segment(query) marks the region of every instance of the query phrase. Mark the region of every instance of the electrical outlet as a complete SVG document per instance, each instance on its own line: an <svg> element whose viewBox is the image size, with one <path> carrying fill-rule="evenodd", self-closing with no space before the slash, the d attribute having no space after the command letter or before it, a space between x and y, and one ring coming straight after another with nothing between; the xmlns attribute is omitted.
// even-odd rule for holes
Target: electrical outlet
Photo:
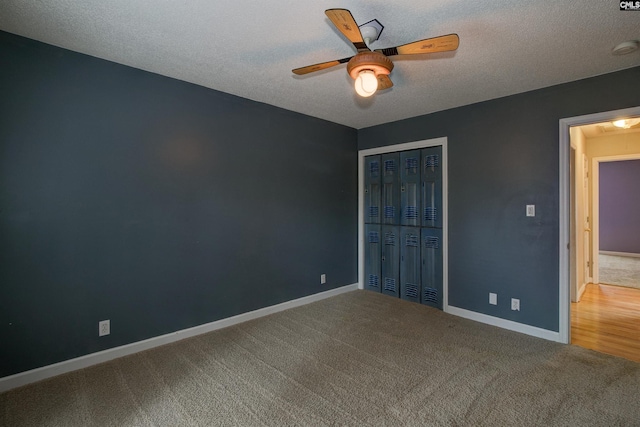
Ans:
<svg viewBox="0 0 640 427"><path fill-rule="evenodd" d="M518 311L520 311L520 300L518 299L512 298L511 301L511 310Z"/></svg>
<svg viewBox="0 0 640 427"><path fill-rule="evenodd" d="M497 305L497 294L495 293L489 293L489 304L493 305Z"/></svg>
<svg viewBox="0 0 640 427"><path fill-rule="evenodd" d="M535 205L526 205L526 216L529 217L535 217Z"/></svg>
<svg viewBox="0 0 640 427"><path fill-rule="evenodd" d="M99 322L99 336L103 336L111 334L110 333L110 320L104 320Z"/></svg>
<svg viewBox="0 0 640 427"><path fill-rule="evenodd" d="M326 274L321 274L321 280L320 278L321 284L325 284L326 282Z"/></svg>

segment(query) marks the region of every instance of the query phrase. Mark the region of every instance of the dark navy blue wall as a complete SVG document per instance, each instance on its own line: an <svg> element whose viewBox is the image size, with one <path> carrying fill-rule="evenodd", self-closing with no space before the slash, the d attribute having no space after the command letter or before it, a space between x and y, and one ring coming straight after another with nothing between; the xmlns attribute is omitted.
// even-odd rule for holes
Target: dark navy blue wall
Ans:
<svg viewBox="0 0 640 427"><path fill-rule="evenodd" d="M458 307L558 332L559 300L559 222L559 119L640 105L640 85L633 83L640 81L640 67L619 72L395 122L358 130L358 149L364 149L444 136L448 137L449 173L449 304ZM536 218L525 217L526 204L536 204ZM510 310L510 298L520 298L521 312ZM488 305L488 292L498 292L498 306Z"/></svg>
<svg viewBox="0 0 640 427"><path fill-rule="evenodd" d="M141 340L357 282L357 130L101 60L0 32L0 377L120 345ZM111 319L111 336L97 338L98 320ZM328 284L320 286L320 274L327 273Z"/></svg>
<svg viewBox="0 0 640 427"><path fill-rule="evenodd" d="M599 171L599 224L600 238L599 249L605 251L622 252L640 254L640 191L637 187L640 183L640 160L627 160L629 161L600 162Z"/></svg>

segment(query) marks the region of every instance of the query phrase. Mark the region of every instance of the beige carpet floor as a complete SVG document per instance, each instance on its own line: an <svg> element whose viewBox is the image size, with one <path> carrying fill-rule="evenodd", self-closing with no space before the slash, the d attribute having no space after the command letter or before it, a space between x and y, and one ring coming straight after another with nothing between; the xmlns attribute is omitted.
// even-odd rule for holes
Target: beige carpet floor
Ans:
<svg viewBox="0 0 640 427"><path fill-rule="evenodd" d="M640 426L640 364L578 347L563 345L455 317L434 309L366 291L356 291L64 375L0 394L0 426L279 426L288 425L455 426Z"/></svg>
<svg viewBox="0 0 640 427"><path fill-rule="evenodd" d="M599 254L599 282L601 283L629 287L640 289L640 257L630 257L610 255L603 254Z"/></svg>

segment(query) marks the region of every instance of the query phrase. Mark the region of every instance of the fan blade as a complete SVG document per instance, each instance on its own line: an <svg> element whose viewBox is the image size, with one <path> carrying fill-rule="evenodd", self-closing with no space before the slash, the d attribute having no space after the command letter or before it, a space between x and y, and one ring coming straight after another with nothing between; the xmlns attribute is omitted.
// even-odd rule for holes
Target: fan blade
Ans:
<svg viewBox="0 0 640 427"><path fill-rule="evenodd" d="M349 10L343 9L329 9L325 11L326 15L341 33L347 37L354 45L358 52L366 51L370 51L363 39L358 26Z"/></svg>
<svg viewBox="0 0 640 427"><path fill-rule="evenodd" d="M345 58L337 60L320 63L304 67L299 68L292 70L293 74L302 75L317 71L323 70L344 63L348 62L352 57L348 57L350 58Z"/></svg>
<svg viewBox="0 0 640 427"><path fill-rule="evenodd" d="M378 89L381 90L387 89L392 87L393 86L393 82L391 80L388 75L384 75L382 74L377 76L378 82Z"/></svg>
<svg viewBox="0 0 640 427"><path fill-rule="evenodd" d="M459 43L459 38L457 34L448 35L422 40L395 47L383 49L377 49L374 51L382 53L387 56L411 54L420 54L451 51L458 49Z"/></svg>

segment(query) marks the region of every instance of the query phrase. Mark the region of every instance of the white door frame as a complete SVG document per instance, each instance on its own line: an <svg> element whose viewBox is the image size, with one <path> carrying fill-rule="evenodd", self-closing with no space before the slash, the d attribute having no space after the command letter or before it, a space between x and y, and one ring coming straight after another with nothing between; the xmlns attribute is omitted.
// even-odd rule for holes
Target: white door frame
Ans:
<svg viewBox="0 0 640 427"><path fill-rule="evenodd" d="M583 259L583 265L581 266L584 276L584 283L581 284L582 290L578 292L578 301L586 288L586 284L593 281L593 264L595 251L592 245L593 241L593 217L589 214L589 209L595 201L592 193L589 189L589 175L592 171L588 161L588 157L585 150L582 154L581 165L583 170L582 189L584 194L582 206L578 207L584 215L582 223L579 225L582 230L583 238L583 246L582 251L587 253ZM585 232L588 228L587 236L585 238ZM578 271L572 267L572 271ZM577 219L574 217L574 221Z"/></svg>
<svg viewBox="0 0 640 427"><path fill-rule="evenodd" d="M624 109L560 119L559 124L559 336L560 342L570 344L570 283L569 276L570 266L569 262L570 246L570 192L570 170L569 166L570 156L570 138L569 131L570 127L602 122L630 116L640 116L640 107ZM594 217L592 223L596 222Z"/></svg>
<svg viewBox="0 0 640 427"><path fill-rule="evenodd" d="M358 242L358 289L364 289L364 227L365 223L364 214L364 195L363 191L364 185L365 156L390 153L394 152L426 148L436 146L442 146L442 160L441 164L442 172L442 178L443 240L443 310L447 312L448 306L448 160L447 137L436 138L380 147L371 149L359 150L358 155Z"/></svg>

